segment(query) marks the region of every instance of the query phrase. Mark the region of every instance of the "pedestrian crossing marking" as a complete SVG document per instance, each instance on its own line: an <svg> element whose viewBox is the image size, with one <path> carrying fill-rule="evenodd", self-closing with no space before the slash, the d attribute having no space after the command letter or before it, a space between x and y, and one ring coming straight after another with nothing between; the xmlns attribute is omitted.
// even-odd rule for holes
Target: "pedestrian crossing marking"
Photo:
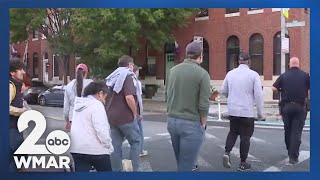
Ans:
<svg viewBox="0 0 320 180"><path fill-rule="evenodd" d="M141 160L140 162L138 171L141 172L153 172L153 170L151 166L150 162L149 162L145 160Z"/></svg>
<svg viewBox="0 0 320 180"><path fill-rule="evenodd" d="M155 135L159 136L169 136L171 134L167 133L160 133Z"/></svg>
<svg viewBox="0 0 320 180"><path fill-rule="evenodd" d="M208 133L205 134L207 138L212 139L219 139L217 137Z"/></svg>
<svg viewBox="0 0 320 180"><path fill-rule="evenodd" d="M257 138L253 136L251 138L252 141L257 142L269 144L271 143L265 141L265 140L258 138Z"/></svg>
<svg viewBox="0 0 320 180"><path fill-rule="evenodd" d="M237 147L233 147L232 151L230 153L235 156L239 158L240 158L240 151ZM250 154L248 154L248 161L255 162L262 162L262 161ZM219 146L223 149L224 149L226 148L222 145Z"/></svg>

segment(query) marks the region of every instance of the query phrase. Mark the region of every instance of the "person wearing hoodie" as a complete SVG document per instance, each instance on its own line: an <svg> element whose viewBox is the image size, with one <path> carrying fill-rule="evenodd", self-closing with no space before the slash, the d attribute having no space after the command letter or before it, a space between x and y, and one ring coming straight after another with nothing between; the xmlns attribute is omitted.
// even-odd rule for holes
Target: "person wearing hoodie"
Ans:
<svg viewBox="0 0 320 180"><path fill-rule="evenodd" d="M104 82L91 82L85 89L82 97L75 97L73 116L73 120L70 133L71 139L70 154L71 152L75 165L75 171L85 172L89 172L93 166L97 171L111 171L110 155L113 151L112 140L110 136L110 127L104 106L107 93L108 89Z"/></svg>
<svg viewBox="0 0 320 180"><path fill-rule="evenodd" d="M111 133L112 141L114 148L114 152L111 154L112 170L118 172L123 170L122 163L122 145L125 139L127 139L130 145L130 160L132 161L132 165L133 171L138 171L139 167L139 155L141 150L140 144L141 142L139 126L138 127L137 119L139 116L139 111L137 98L137 94L138 88L136 78L133 72L134 63L132 57L125 55L119 58L118 64L118 68L106 78L106 83L110 90L108 96L106 106L106 110L111 128Z"/></svg>
<svg viewBox="0 0 320 180"><path fill-rule="evenodd" d="M71 131L70 130L72 119L72 114L74 106L74 101L76 96L81 97L83 93L83 89L90 83L94 81L91 79L87 79L88 73L88 67L84 64L79 64L76 68L76 79L72 80L71 82L67 84L64 96L64 117L66 122L66 126L65 127L67 131Z"/></svg>

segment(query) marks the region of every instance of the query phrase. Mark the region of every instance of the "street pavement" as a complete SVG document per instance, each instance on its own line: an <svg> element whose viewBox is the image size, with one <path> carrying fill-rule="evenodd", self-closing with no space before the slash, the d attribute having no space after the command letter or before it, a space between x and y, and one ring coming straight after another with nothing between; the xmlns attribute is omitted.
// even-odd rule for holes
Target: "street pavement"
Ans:
<svg viewBox="0 0 320 180"><path fill-rule="evenodd" d="M254 134L251 140L250 153L249 151L248 162L252 164L252 171L259 172L283 172L310 171L310 133L308 128L303 131L302 138L302 142L300 150L300 161L297 165L291 166L287 166L288 160L287 153L284 142L284 134L283 127L279 126L265 126L260 124L256 126ZM145 148L148 152L147 156L141 158L141 166L140 171L147 172L157 172L176 171L176 164L174 154L171 143L170 136L166 128L166 116L162 113L147 113L144 117ZM239 138L231 154L232 167L228 170L222 166L222 156L224 152L225 141L229 130L228 122L220 122L212 119L206 131L205 141L201 149L200 154L198 159L199 171L222 172L232 172L236 171L239 161ZM64 122L62 118L58 119L51 118L57 116L62 116L62 108L50 107L32 106L33 109L42 112L46 118L47 122L47 127L46 131L40 140L43 143L46 137L51 131L59 129L64 130ZM129 158L129 145L125 140L123 147L123 158ZM29 127L28 132L33 128Z"/></svg>

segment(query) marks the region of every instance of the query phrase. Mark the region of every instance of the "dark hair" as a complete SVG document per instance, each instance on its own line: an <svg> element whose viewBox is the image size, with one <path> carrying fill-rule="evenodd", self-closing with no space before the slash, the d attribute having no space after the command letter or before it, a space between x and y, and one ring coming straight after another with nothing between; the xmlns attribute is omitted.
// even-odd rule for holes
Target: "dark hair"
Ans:
<svg viewBox="0 0 320 180"><path fill-rule="evenodd" d="M76 83L76 88L77 96L80 97L81 97L82 92L83 88L83 78L86 72L86 71L81 70L83 69L79 69L77 70Z"/></svg>
<svg viewBox="0 0 320 180"><path fill-rule="evenodd" d="M118 66L121 67L126 67L130 64L128 63L134 63L134 62L133 58L127 55L124 55L120 57L118 61Z"/></svg>
<svg viewBox="0 0 320 180"><path fill-rule="evenodd" d="M10 59L10 72L16 72L17 70L21 70L25 68L25 66L23 62L18 58L14 58Z"/></svg>
<svg viewBox="0 0 320 180"><path fill-rule="evenodd" d="M96 82L91 82L84 90L84 97L87 97L89 95L95 95L101 91L105 94L107 93L108 89L108 88L105 83L106 82L100 81Z"/></svg>

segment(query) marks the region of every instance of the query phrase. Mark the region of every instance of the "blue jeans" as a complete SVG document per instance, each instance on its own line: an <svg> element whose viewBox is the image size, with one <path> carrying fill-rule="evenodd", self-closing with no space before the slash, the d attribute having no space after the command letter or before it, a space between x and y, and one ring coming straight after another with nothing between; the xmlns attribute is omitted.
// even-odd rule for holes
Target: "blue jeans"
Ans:
<svg viewBox="0 0 320 180"><path fill-rule="evenodd" d="M127 124L116 126L112 126L111 129L111 133L112 143L114 148L114 152L111 155L111 162L113 171L117 172L122 171L122 145L124 141L125 137L127 139L130 145L130 160L132 161L133 171L137 171L139 168L139 161L140 147L141 141L139 129L138 124L136 119L132 122Z"/></svg>
<svg viewBox="0 0 320 180"><path fill-rule="evenodd" d="M140 149L141 149L140 153L141 155L144 148L144 134L143 130L142 121L144 119L140 119L136 122L138 122L139 130L141 131L139 131L141 139L141 144Z"/></svg>
<svg viewBox="0 0 320 180"><path fill-rule="evenodd" d="M9 131L10 152L10 156L9 169L10 172L16 172L17 170L13 157L15 152L23 142L24 140L23 133L18 131L18 129L14 128L10 128ZM19 159L24 155L17 155Z"/></svg>
<svg viewBox="0 0 320 180"><path fill-rule="evenodd" d="M112 171L110 159L110 155L106 154L102 155L93 155L85 154L71 153L75 164L75 171L78 172L88 172L90 171L92 166L99 172L106 171Z"/></svg>
<svg viewBox="0 0 320 180"><path fill-rule="evenodd" d="M177 118L168 117L168 122L167 129L171 137L172 144L175 155L176 160L178 169L178 171L191 171L196 164L197 159L201 146L203 142L205 133L205 129L201 125L200 121L195 121Z"/></svg>

